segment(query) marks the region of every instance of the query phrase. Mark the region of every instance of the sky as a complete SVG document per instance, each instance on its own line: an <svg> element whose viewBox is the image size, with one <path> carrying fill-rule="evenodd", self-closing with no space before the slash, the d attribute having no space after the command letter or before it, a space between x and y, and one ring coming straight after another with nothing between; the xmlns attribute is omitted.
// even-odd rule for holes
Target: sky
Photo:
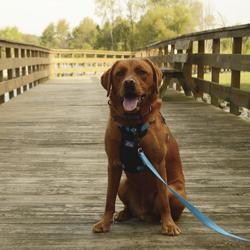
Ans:
<svg viewBox="0 0 250 250"><path fill-rule="evenodd" d="M56 22L61 19L66 19L69 23L71 27L77 26L84 17L88 16L94 19L98 23L100 23L100 18L95 17L95 11L94 0L42 0L38 1L34 0L4 0L1 4L0 25L0 29L9 26L17 26L21 32L31 34L40 35L47 25L51 22ZM217 16L219 14L223 16L227 26L237 24L241 24L250 23L250 16L249 12L250 8L250 0L202 0L206 6L208 6Z"/></svg>

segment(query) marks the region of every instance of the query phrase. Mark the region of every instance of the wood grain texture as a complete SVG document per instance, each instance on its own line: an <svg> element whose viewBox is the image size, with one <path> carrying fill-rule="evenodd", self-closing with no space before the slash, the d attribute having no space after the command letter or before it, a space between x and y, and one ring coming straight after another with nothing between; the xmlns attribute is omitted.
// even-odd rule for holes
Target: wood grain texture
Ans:
<svg viewBox="0 0 250 250"><path fill-rule="evenodd" d="M0 70L17 68L21 67L28 66L47 64L47 66L50 62L48 58L41 58L39 57L35 58L29 57L31 58L1 58L0 63Z"/></svg>
<svg viewBox="0 0 250 250"><path fill-rule="evenodd" d="M42 70L44 71L34 72L27 75L18 77L13 79L10 76L9 80L8 80L1 82L0 83L0 95L2 95L7 92L13 91L13 90L21 87L35 81L42 80L49 77L49 74L47 70Z"/></svg>
<svg viewBox="0 0 250 250"><path fill-rule="evenodd" d="M213 82L208 81L198 78L192 78L192 81L198 89L198 90L209 94L214 97L222 99L240 107L244 107L248 109L250 109L250 92L248 92L235 88L218 84Z"/></svg>
<svg viewBox="0 0 250 250"><path fill-rule="evenodd" d="M165 46L169 44L175 44L177 40L188 40L193 41L202 40L217 39L233 37L239 37L250 36L250 24L246 24L242 25L237 25L229 27L226 27L214 29L203 31L196 32L182 35L175 38L158 42L154 43L150 45L146 46L146 48L155 48L161 46Z"/></svg>
<svg viewBox="0 0 250 250"><path fill-rule="evenodd" d="M237 241L233 241L215 234L200 224L186 209L178 224L183 232L181 236L172 238L160 234L160 224L150 224L134 220L124 223L116 223L109 234L91 234L91 227L100 217L104 209L107 178L107 160L105 155L103 141L108 112L107 100L98 79L91 78L86 80L68 82L60 80L60 82L53 81L40 85L0 106L0 249L42 249L46 250L61 249L204 249L249 249L249 245ZM163 104L162 111L179 145L185 173L189 200L227 230L250 238L250 124L233 115L224 112L213 106L195 101L169 89L166 95L167 102ZM121 203L117 200L117 210L121 209Z"/></svg>

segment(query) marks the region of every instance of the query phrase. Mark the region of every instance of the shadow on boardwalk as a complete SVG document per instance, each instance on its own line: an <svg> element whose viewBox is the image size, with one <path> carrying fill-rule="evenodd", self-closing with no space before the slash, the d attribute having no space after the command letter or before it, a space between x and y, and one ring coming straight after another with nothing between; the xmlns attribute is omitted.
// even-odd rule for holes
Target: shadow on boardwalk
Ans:
<svg viewBox="0 0 250 250"><path fill-rule="evenodd" d="M186 211L178 224L184 233L180 236L172 238L160 235L160 225L133 221L122 224L114 224L109 234L95 235L91 233L91 225L97 221L103 212L106 192L106 158L103 145L103 140L108 111L104 91L95 78L82 81L69 81L51 82L37 87L0 106L0 249L170 249L249 249L249 245L227 239L213 233L198 222ZM163 104L163 113L179 144L185 172L189 199L221 226L235 233L250 238L250 124L234 116L206 104L199 103L170 91L168 97L168 102ZM122 207L117 201L117 211Z"/></svg>

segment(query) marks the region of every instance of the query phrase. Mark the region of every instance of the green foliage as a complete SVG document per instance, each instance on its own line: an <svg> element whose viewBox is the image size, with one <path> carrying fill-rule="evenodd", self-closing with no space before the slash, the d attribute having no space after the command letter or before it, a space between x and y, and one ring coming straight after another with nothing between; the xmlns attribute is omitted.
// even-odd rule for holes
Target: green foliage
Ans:
<svg viewBox="0 0 250 250"><path fill-rule="evenodd" d="M99 26L97 26L97 31L98 31L96 40L94 48L97 49L105 49L110 50L112 47L111 30L112 29L110 23L108 22L106 22L102 28Z"/></svg>
<svg viewBox="0 0 250 250"><path fill-rule="evenodd" d="M41 44L44 46L51 48L55 48L56 46L56 36L55 25L52 23L50 23L45 29L42 34L41 39Z"/></svg>
<svg viewBox="0 0 250 250"><path fill-rule="evenodd" d="M201 0L129 0L123 1L123 6L120 0L95 0L97 16L102 17L102 25L97 25L91 18L87 17L82 20L79 25L70 30L68 22L64 19L60 20L56 23L50 23L44 30L40 38L30 35L23 34L15 27L8 27L0 31L0 37L12 40L38 44L51 48L93 49L122 50L133 50L144 47L149 44L157 41L171 38L179 35L196 31L203 28L212 28L215 23L215 18L210 10L204 14L203 6ZM221 40L221 46L224 51L230 51L232 45L227 41ZM243 39L243 53L250 51L250 40Z"/></svg>
<svg viewBox="0 0 250 250"><path fill-rule="evenodd" d="M98 34L97 26L94 21L90 18L87 17L83 19L78 26L73 29L72 36L70 43L70 48L79 49L93 49L97 38L97 32Z"/></svg>
<svg viewBox="0 0 250 250"><path fill-rule="evenodd" d="M149 9L147 12L141 19L137 24L137 31L136 36L137 44L135 45L143 47L148 44L157 41L173 37L177 35L175 31L170 28L174 24L172 19L173 15L173 11L172 9L164 8L160 6L158 6L153 9Z"/></svg>
<svg viewBox="0 0 250 250"><path fill-rule="evenodd" d="M59 48L63 48L61 49L67 48L69 47L70 33L69 26L68 22L64 19L60 19L62 20L59 20L56 26L56 47Z"/></svg>
<svg viewBox="0 0 250 250"><path fill-rule="evenodd" d="M7 27L7 28L0 30L0 37L5 39L17 41L21 42L22 40L22 34L18 29L17 27Z"/></svg>
<svg viewBox="0 0 250 250"><path fill-rule="evenodd" d="M244 39L243 37L243 48L242 51L243 49L243 54L250 54L250 38L249 37L245 37Z"/></svg>
<svg viewBox="0 0 250 250"><path fill-rule="evenodd" d="M59 20L56 25L54 23L50 23L45 29L42 34L41 39L41 44L44 46L51 48L67 48L69 47L70 35L69 25L66 20L62 19L63 20Z"/></svg>
<svg viewBox="0 0 250 250"><path fill-rule="evenodd" d="M19 31L17 27L7 27L5 28L0 30L0 38L8 40L11 40L19 42L23 42L30 43L34 44L39 45L39 39L38 37L34 35L24 34Z"/></svg>

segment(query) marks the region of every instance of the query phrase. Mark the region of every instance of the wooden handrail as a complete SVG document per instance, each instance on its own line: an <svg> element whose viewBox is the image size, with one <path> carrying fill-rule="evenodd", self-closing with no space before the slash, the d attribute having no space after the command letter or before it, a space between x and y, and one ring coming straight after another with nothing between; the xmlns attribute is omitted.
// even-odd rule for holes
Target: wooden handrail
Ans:
<svg viewBox="0 0 250 250"><path fill-rule="evenodd" d="M130 52L111 51L101 50L95 50L63 49L53 49L50 56L51 62L51 66L50 77L52 78L79 77L83 77L87 75L93 75L99 74L103 72L109 68L116 60L130 58L134 57L134 53Z"/></svg>
<svg viewBox="0 0 250 250"><path fill-rule="evenodd" d="M240 76L242 71L250 71L250 54L242 54L242 44L243 38L250 37L250 24L235 26L222 28L187 34L174 38L154 43L147 46L134 52L123 52L99 50L61 49L51 49L31 44L0 39L0 103L4 101L4 94L8 92L10 98L26 90L28 85L31 87L49 78L64 77L82 77L89 74L100 74L112 65L116 60L135 57L149 57L161 67L171 67L174 69L182 70L187 83L187 87L197 96L203 97L204 93L210 94L212 100L212 104L217 106L220 99L230 102L230 111L235 114L239 114L239 107L245 107L250 109L250 93L240 89ZM233 42L233 48L231 54L223 54L220 49L221 39L230 38ZM220 79L221 69L228 69L231 73L231 86L225 86L220 84ZM212 72L211 82L204 80L204 74L208 67ZM212 53L206 53L206 44L208 40L211 41ZM193 52L194 43L197 43L198 52ZM192 74L192 69L196 69L197 77Z"/></svg>
<svg viewBox="0 0 250 250"><path fill-rule="evenodd" d="M3 103L5 100L5 94L8 93L10 99L16 95L20 94L28 89L33 87L49 78L50 50L46 48L35 45L29 44L0 39L0 103Z"/></svg>
<svg viewBox="0 0 250 250"><path fill-rule="evenodd" d="M240 89L241 79L240 81L241 72L246 71L250 72L250 54L242 54L242 50L243 38L250 38L250 24L248 24L235 26L222 28L187 34L171 39L158 42L149 45L142 49L136 50L136 57L146 57L150 58L161 67L165 66L165 67L169 66L176 70L177 65L183 64L186 66L181 68L183 71L183 75L186 79L187 85L196 97L198 96L203 97L203 93L208 93L211 97L211 104L218 106L220 99L230 103L230 113L239 114L239 107L244 107L250 109L250 92L244 91ZM222 69L226 69L231 72L231 85L229 86L220 85L220 75ZM225 38L232 39L232 50L230 54L225 54L221 53L221 39ZM211 68L211 81L204 80L204 74L207 67ZM212 53L206 53L205 48L208 41L211 43ZM187 43L191 43L191 49L188 50L184 48ZM193 52L194 44L197 43L198 52ZM196 78L192 73L192 69L196 69L197 74Z"/></svg>

